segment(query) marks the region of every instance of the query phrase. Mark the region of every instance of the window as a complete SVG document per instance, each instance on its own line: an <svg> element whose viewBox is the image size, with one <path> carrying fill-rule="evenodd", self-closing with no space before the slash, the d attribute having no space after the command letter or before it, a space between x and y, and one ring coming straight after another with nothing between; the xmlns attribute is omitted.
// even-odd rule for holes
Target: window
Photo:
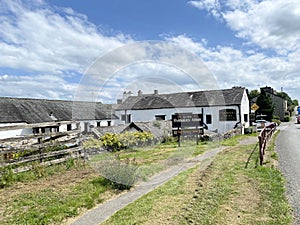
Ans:
<svg viewBox="0 0 300 225"><path fill-rule="evenodd" d="M111 126L111 121L107 121L107 126Z"/></svg>
<svg viewBox="0 0 300 225"><path fill-rule="evenodd" d="M99 120L97 123L97 127L100 127L101 123Z"/></svg>
<svg viewBox="0 0 300 225"><path fill-rule="evenodd" d="M71 124L67 124L67 131L71 131L72 129L72 125Z"/></svg>
<svg viewBox="0 0 300 225"><path fill-rule="evenodd" d="M248 122L248 114L244 114L244 122Z"/></svg>
<svg viewBox="0 0 300 225"><path fill-rule="evenodd" d="M125 115L124 113L122 116L121 114L121 121L125 121L126 123L130 123L131 121L131 115L129 114Z"/></svg>
<svg viewBox="0 0 300 225"><path fill-rule="evenodd" d="M161 120L165 120L166 115L155 115L155 119L158 121Z"/></svg>
<svg viewBox="0 0 300 225"><path fill-rule="evenodd" d="M131 115L129 115L131 114L127 115L127 122L130 123L131 121Z"/></svg>
<svg viewBox="0 0 300 225"><path fill-rule="evenodd" d="M206 124L212 124L212 115L206 115Z"/></svg>
<svg viewBox="0 0 300 225"><path fill-rule="evenodd" d="M235 109L223 109L219 111L219 121L235 121L237 120L236 111Z"/></svg>

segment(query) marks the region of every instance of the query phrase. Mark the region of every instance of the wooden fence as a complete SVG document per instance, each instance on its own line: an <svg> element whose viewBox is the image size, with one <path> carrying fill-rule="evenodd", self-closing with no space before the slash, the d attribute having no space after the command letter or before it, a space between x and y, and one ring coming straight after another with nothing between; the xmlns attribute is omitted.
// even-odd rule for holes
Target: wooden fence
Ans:
<svg viewBox="0 0 300 225"><path fill-rule="evenodd" d="M269 140L270 140L273 134L275 133L276 129L276 123L271 123L271 124L265 127L264 128L260 133L258 137L259 141L259 145L260 161L260 166L261 164L262 166L265 153L265 149Z"/></svg>
<svg viewBox="0 0 300 225"><path fill-rule="evenodd" d="M50 151L45 148L20 149L8 148L4 148L0 149L0 168L11 167L14 173L23 172L27 171L32 169L32 163L37 163L47 166L56 164L64 162L70 159L79 158L84 157L84 151L81 147L75 146L69 147L63 147L56 150Z"/></svg>

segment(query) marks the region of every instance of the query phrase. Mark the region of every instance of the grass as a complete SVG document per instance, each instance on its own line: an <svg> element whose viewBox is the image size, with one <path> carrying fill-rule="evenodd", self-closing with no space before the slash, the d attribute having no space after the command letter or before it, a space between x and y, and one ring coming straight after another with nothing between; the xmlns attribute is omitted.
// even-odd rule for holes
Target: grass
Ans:
<svg viewBox="0 0 300 225"><path fill-rule="evenodd" d="M291 224L291 211L284 195L284 179L273 163L277 156L274 150L274 142L267 149L267 157L263 168L257 165L258 153L257 149L252 155L254 145L240 146L235 145L246 136L238 136L221 143L221 144L229 147L219 154L210 165L211 161L205 161L199 165L180 174L155 190L149 193L113 215L105 224L242 224ZM84 211L114 196L119 193L111 182L94 172L90 168L75 162L55 167L41 168L37 167L36 171L25 173L14 179L10 186L0 189L0 210L1 224L60 224ZM93 163L110 158L117 158L124 162L133 161L139 166L140 172L144 179L174 164L198 155L210 149L220 146L220 143L203 143L197 146L191 142L182 142L181 148L175 143L163 144L149 148L129 149L112 154L102 154L92 158Z"/></svg>
<svg viewBox="0 0 300 225"><path fill-rule="evenodd" d="M98 164L104 162L109 163L113 160L121 160L121 162L132 163L138 167L138 179L145 181L149 177L173 165L183 162L183 161L201 154L210 149L218 147L221 144L217 142L201 142L197 145L193 142L189 141L181 142L181 147L178 147L177 143L170 143L162 144L152 147L141 148L133 149L128 149L120 151L113 153L108 152L92 157L91 162L92 167L99 168Z"/></svg>
<svg viewBox="0 0 300 225"><path fill-rule="evenodd" d="M5 225L20 224L60 224L68 218L76 216L83 210L89 209L102 202L110 196L119 193L115 189L110 181L103 177L101 177L88 167L81 162L74 161L51 167L40 168L36 171L25 172L20 174L14 174L13 181L10 185L0 189L0 210L1 224Z"/></svg>
<svg viewBox="0 0 300 225"><path fill-rule="evenodd" d="M78 214L78 209L82 208L91 209L94 205L103 201L100 194L106 192L110 187L110 182L103 178L99 177L85 181L73 187L62 190L58 190L54 188L46 188L39 191L40 192L21 193L11 202L10 206L5 210L4 214L11 214L10 218L2 222L2 224L49 224L56 223L58 224L66 218L74 216Z"/></svg>
<svg viewBox="0 0 300 225"><path fill-rule="evenodd" d="M193 168L179 175L157 189L149 193L116 213L108 220L103 224L208 224L292 224L292 213L284 193L284 181L281 173L271 163L267 163L262 167L257 165L259 155L257 150L252 154L255 145L229 147L218 155L211 165L204 172L198 167ZM274 146L272 143L267 150L271 156L274 151ZM247 169L244 165L248 162ZM249 162L247 160L251 154Z"/></svg>

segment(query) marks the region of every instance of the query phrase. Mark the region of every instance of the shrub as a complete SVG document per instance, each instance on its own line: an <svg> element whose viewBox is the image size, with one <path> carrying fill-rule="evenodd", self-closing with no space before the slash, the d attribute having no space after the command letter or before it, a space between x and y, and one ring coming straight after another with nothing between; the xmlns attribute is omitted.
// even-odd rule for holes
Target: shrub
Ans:
<svg viewBox="0 0 300 225"><path fill-rule="evenodd" d="M284 122L289 122L290 121L290 117L289 116L285 116L284 118Z"/></svg>
<svg viewBox="0 0 300 225"><path fill-rule="evenodd" d="M136 164L135 159L131 160L128 159L123 162L119 158L117 154L115 159L108 159L100 161L93 165L100 174L104 177L112 182L113 187L120 190L129 189L134 185L138 177L138 167Z"/></svg>
<svg viewBox="0 0 300 225"><path fill-rule="evenodd" d="M278 119L272 119L272 122L277 123L277 125L280 125L281 121Z"/></svg>
<svg viewBox="0 0 300 225"><path fill-rule="evenodd" d="M12 169L9 165L8 167L1 168L0 171L0 188L3 188L10 185L14 180L15 177Z"/></svg>
<svg viewBox="0 0 300 225"><path fill-rule="evenodd" d="M100 139L102 143L103 147L104 147L108 150L113 151L118 151L125 148L129 148L138 145L144 145L154 138L152 134L148 132L123 132L125 133L117 134L107 133L103 136Z"/></svg>
<svg viewBox="0 0 300 225"><path fill-rule="evenodd" d="M112 151L116 151L120 150L123 146L118 137L117 138L117 134L107 133L99 139L101 140L103 146L108 150Z"/></svg>

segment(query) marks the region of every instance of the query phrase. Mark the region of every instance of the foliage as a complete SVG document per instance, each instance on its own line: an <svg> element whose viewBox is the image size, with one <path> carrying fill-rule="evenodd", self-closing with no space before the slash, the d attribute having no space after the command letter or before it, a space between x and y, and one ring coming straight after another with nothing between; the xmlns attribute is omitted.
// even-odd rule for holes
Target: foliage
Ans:
<svg viewBox="0 0 300 225"><path fill-rule="evenodd" d="M290 121L290 117L289 116L285 116L284 118L284 122L289 122Z"/></svg>
<svg viewBox="0 0 300 225"><path fill-rule="evenodd" d="M117 189L120 190L130 189L135 183L137 179L138 175L138 168L136 164L135 159L130 160L130 159L123 160L121 161L119 157L119 155L115 155L115 159L110 159L102 160L98 162L93 164L93 167L104 177L111 181L112 186Z"/></svg>
<svg viewBox="0 0 300 225"><path fill-rule="evenodd" d="M107 133L99 139L101 140L103 146L109 150L114 151L120 150L123 147L121 142L119 140L117 136L117 134L109 133Z"/></svg>
<svg viewBox="0 0 300 225"><path fill-rule="evenodd" d="M294 98L293 103L292 105L297 106L299 105L298 101L299 100L295 99Z"/></svg>
<svg viewBox="0 0 300 225"><path fill-rule="evenodd" d="M95 148L93 149L98 149L102 148L102 143L100 139L92 138L90 138L86 140L83 143L83 148L86 149L90 149Z"/></svg>
<svg viewBox="0 0 300 225"><path fill-rule="evenodd" d="M263 90L257 99L256 103L259 107L260 108L256 111L256 115L266 115L265 119L270 122L273 117L274 111L274 105L270 96L264 91Z"/></svg>
<svg viewBox="0 0 300 225"><path fill-rule="evenodd" d="M154 138L152 134L148 132L123 132L125 133L117 134L107 133L103 136L100 139L103 146L107 149L114 152L114 151L118 151L125 148L129 148L138 145L145 145L146 143Z"/></svg>
<svg viewBox="0 0 300 225"><path fill-rule="evenodd" d="M251 92L249 94L249 98L250 100L254 98L259 96L260 94L260 92L259 91L255 89L256 90L251 90Z"/></svg>
<svg viewBox="0 0 300 225"><path fill-rule="evenodd" d="M33 162L29 164L32 168L31 170L25 172L15 173L14 174L12 166L9 166L0 168L0 188L4 188L12 185L17 182L25 182L32 181L47 177L57 173L63 172L69 170L73 168L80 169L78 168L82 168L86 165L82 159L69 159L65 162L60 164L50 166L46 166L41 164L37 162Z"/></svg>
<svg viewBox="0 0 300 225"><path fill-rule="evenodd" d="M12 168L9 165L8 167L0 168L0 188L3 188L10 185L14 182L15 178Z"/></svg>
<svg viewBox="0 0 300 225"><path fill-rule="evenodd" d="M275 118L273 118L271 122L277 123L277 125L280 125L281 121L279 119Z"/></svg>
<svg viewBox="0 0 300 225"><path fill-rule="evenodd" d="M278 92L277 95L281 97L285 100L287 101L288 110L290 113L291 116L293 112L295 107L298 106L298 101L297 99L293 100L290 97L287 93L283 92Z"/></svg>

